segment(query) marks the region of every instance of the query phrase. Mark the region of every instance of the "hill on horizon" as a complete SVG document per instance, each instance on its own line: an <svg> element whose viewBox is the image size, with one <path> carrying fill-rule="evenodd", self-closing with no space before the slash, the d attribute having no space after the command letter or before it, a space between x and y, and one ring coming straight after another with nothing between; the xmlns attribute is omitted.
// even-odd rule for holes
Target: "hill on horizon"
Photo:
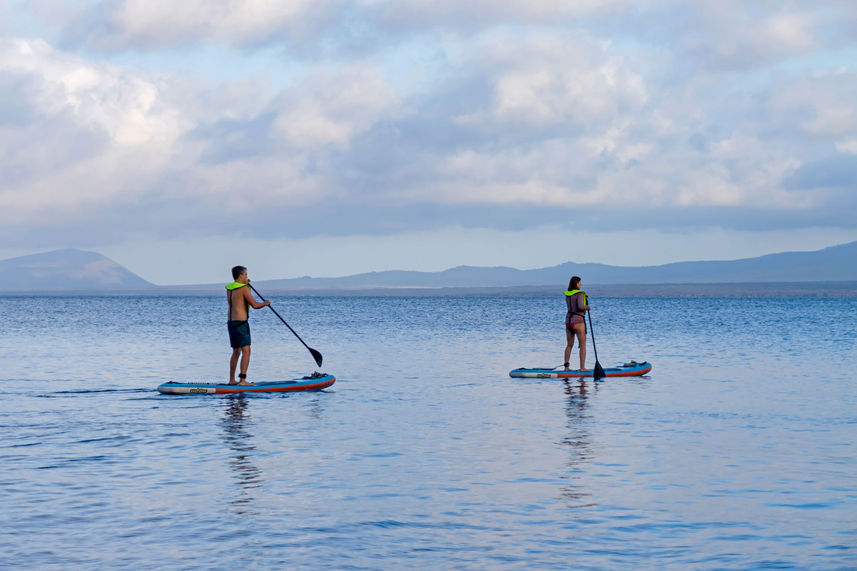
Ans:
<svg viewBox="0 0 857 571"><path fill-rule="evenodd" d="M529 270L521 270L509 267L486 267L460 266L437 272L391 270L328 278L307 277L256 281L259 285L274 291L321 291L411 288L472 288L564 286L572 275L580 275L586 284L616 285L837 282L857 282L857 241L809 252L787 252L727 261L691 261L639 267L567 262L555 266ZM199 284L180 286L158 286L131 272L112 260L96 253L74 249L65 249L0 261L0 292L111 291L219 292L223 284Z"/></svg>
<svg viewBox="0 0 857 571"><path fill-rule="evenodd" d="M731 283L833 281L857 281L857 241L809 252L788 252L728 261L691 261L639 267L567 262L556 266L529 270L521 270L509 267L486 267L460 266L439 272L404 271L398 270L365 273L335 278L317 278L307 277L259 282L268 287L286 290L321 289L351 289L413 287L486 287L539 286L565 284L572 275L581 276L586 284L614 284Z"/></svg>
<svg viewBox="0 0 857 571"><path fill-rule="evenodd" d="M0 261L0 291L31 292L60 291L113 291L146 289L159 287L126 269L116 262L98 253L74 249L63 249L48 252L13 258Z"/></svg>

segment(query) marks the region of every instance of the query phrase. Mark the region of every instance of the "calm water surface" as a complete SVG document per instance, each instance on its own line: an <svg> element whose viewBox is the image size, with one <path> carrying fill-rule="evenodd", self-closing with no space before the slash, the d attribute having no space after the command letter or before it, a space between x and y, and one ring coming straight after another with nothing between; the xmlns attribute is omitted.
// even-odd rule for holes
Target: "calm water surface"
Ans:
<svg viewBox="0 0 857 571"><path fill-rule="evenodd" d="M161 396L153 389L163 381L225 379L228 353L222 298L68 297L5 298L0 303L0 458L0 551L3 568L273 568L594 569L681 568L714 569L857 569L857 299L594 299L592 314L599 359L605 367L632 359L652 361L655 369L645 378L577 381L510 379L507 371L520 366L556 366L562 361L564 300L558 297L273 298L274 305L311 346L325 354L324 371L337 375L337 384L324 392L244 396ZM250 381L290 378L316 370L309 354L268 310L252 312L253 350Z"/></svg>

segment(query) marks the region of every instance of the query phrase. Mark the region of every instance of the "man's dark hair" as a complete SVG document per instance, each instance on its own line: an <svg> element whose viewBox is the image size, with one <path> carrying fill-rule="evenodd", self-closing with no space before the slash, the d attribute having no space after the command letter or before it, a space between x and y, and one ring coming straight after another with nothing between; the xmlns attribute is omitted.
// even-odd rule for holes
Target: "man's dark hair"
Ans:
<svg viewBox="0 0 857 571"><path fill-rule="evenodd" d="M234 266L231 271L234 280L237 280L240 275L245 271L247 270L247 268L243 266L237 265L239 266Z"/></svg>

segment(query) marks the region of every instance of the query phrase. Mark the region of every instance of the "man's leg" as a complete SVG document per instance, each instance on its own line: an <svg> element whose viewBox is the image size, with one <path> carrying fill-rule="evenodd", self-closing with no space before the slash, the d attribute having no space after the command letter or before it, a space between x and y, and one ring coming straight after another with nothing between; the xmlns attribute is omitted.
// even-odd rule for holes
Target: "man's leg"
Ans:
<svg viewBox="0 0 857 571"><path fill-rule="evenodd" d="M240 367L241 372L239 376L240 382L238 383L243 385L247 384L251 384L246 381L246 375L248 368L250 359L251 351L251 346L247 345L240 349L241 354Z"/></svg>
<svg viewBox="0 0 857 571"><path fill-rule="evenodd" d="M235 384L235 373L238 363L239 357L241 354L241 348L234 348L230 359L229 380L229 384Z"/></svg>

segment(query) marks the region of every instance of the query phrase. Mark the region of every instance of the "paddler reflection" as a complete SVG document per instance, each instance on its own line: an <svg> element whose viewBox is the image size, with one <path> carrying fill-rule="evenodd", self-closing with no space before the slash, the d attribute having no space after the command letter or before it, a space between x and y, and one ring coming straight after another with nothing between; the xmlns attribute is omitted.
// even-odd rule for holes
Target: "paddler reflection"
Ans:
<svg viewBox="0 0 857 571"><path fill-rule="evenodd" d="M228 445L232 453L229 463L238 484L237 496L230 502L235 506L244 507L252 505L254 499L254 490L262 485L262 471L253 464L252 459L256 448L252 443L252 437L246 428L252 425L248 410L249 400L244 394L232 394L224 397L224 416L221 422L224 429L223 439Z"/></svg>
<svg viewBox="0 0 857 571"><path fill-rule="evenodd" d="M592 436L588 428L592 420L588 410L588 400L590 393L587 383L582 377L578 379L564 379L564 390L567 396L566 410L568 433L561 441L568 451L569 455L568 464L569 472L565 479L569 480L568 484L562 487L562 497L572 503L573 507L586 507L594 504L584 502L589 496L584 480L586 471L585 466L591 459L593 453L592 448ZM598 383L593 383L593 390L598 391Z"/></svg>

